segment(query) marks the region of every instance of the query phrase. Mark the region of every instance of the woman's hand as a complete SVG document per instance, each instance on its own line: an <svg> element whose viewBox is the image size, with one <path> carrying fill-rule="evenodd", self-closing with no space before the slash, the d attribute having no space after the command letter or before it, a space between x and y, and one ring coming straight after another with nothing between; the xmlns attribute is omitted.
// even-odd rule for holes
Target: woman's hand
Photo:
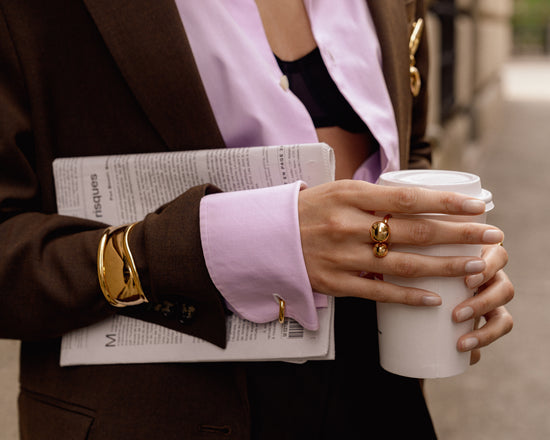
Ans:
<svg viewBox="0 0 550 440"><path fill-rule="evenodd" d="M384 259L375 257L372 251L373 243L369 231L372 223L382 219L373 212L414 213L438 213L458 215L478 215L484 212L485 204L479 200L456 193L432 191L419 188L385 187L358 181L340 180L301 191L298 206L302 247L307 271L313 291L333 296L357 296L383 302L390 302L421 306L438 306L442 299L434 292L396 285L379 280L359 276L363 273L395 275L407 277L440 276L454 277L487 274L487 280L493 269L487 265L498 265L493 258L484 259L473 257L433 257L417 254L392 251L391 244L430 245L448 243L479 244L496 244L503 239L503 232L492 226L476 223L449 222L417 219L413 220L392 218L389 222L391 228L390 251ZM473 305L478 313L483 311L480 302L476 301Z"/></svg>
<svg viewBox="0 0 550 440"><path fill-rule="evenodd" d="M513 318L504 306L514 297L514 287L502 269L508 261L508 256L504 247L497 245L483 247L482 257L486 262L486 267L484 271L478 274L467 276L465 280L467 286L472 289L477 289L477 294L456 307L453 312L453 319L457 322L462 322L473 318L476 324L474 331L462 336L458 341L457 348L463 352L471 350L471 364L478 362L480 358L480 348L489 344L511 331L513 324ZM478 329L477 324L482 316L486 321L485 325Z"/></svg>

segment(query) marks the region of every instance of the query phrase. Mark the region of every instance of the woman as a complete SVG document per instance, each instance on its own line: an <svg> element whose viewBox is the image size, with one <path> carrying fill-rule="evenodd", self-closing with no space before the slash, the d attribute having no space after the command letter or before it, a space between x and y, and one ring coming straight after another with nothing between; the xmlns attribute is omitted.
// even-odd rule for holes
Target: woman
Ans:
<svg viewBox="0 0 550 440"><path fill-rule="evenodd" d="M507 261L500 230L486 225L447 226L391 220L392 242L471 242L487 244L483 259L459 258L443 261L393 252L376 259L367 230L376 219L372 211L477 214L483 207L467 197L426 191L379 188L361 181L344 180L305 190L298 184L255 192L220 194L210 184L193 188L132 227L115 232L108 240L128 231L129 245L148 304L156 305L168 299L195 306L196 312L189 321L175 311L165 316L146 304L114 309L103 297L97 277L96 252L107 225L56 215L51 166L53 158L76 156L324 141L335 148L338 179L375 180L380 171L428 165L429 146L423 139L425 124L425 86L415 98L410 89L408 44L413 23L424 14L422 1L348 2L339 5L327 0L217 3L176 0L120 2L99 0L43 2L0 0L0 164L2 336L22 339L20 423L22 438L289 438L362 437L382 426L390 439L413 431L421 439L435 436L418 381L387 374L378 365L373 300L437 307L441 300L436 293L408 289L359 275L363 273L464 276L467 284L481 292L454 311L456 321L486 316L488 324L456 342L477 361L479 349L511 329L511 318L503 307L514 291L501 269ZM117 312L154 322L224 346L226 308L257 321L278 319L279 307L272 297L274 287L286 285L286 314L315 329L315 309L326 295L339 296L336 308L336 360L298 365L279 363L165 364L58 367L59 338L63 333L98 321ZM259 202L284 226L266 231L254 215ZM293 259L287 262L270 255L270 246L284 240ZM426 49L424 38L413 58L425 84ZM227 238L245 232L237 258ZM301 268L301 276L289 280L284 276L285 263ZM226 209L244 214L233 222ZM314 76L300 87L304 70ZM312 84L325 92L308 93ZM258 242L268 246L257 256ZM324 105L318 97L331 96Z"/></svg>

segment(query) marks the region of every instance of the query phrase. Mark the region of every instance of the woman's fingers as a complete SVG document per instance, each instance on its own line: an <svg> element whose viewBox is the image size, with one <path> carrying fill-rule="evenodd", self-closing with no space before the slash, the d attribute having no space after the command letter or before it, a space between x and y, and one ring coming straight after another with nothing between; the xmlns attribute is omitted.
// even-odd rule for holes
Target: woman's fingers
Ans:
<svg viewBox="0 0 550 440"><path fill-rule="evenodd" d="M423 246L439 244L496 244L500 242L504 239L504 235L501 230L490 225L466 222L455 222L426 219L405 219L392 217L387 221L391 231L389 242L393 244L408 244L418 246ZM370 234L367 236L368 229L364 236L370 239ZM381 220L374 217L374 221Z"/></svg>
<svg viewBox="0 0 550 440"><path fill-rule="evenodd" d="M495 243L503 239L502 231L491 226L475 223L450 222L428 219L389 218L391 235L388 241L390 250L388 255L383 258L376 258L373 254L373 241L370 235L370 226L383 218L374 215L372 211L435 212L443 212L451 214L480 214L483 210L476 200L454 193L445 193L415 188L399 188L383 187L355 181L338 181L304 190L299 194L298 213L303 256L313 290L335 296L353 295L375 299L384 295L383 283L369 295L359 288L347 291L342 283L332 288L326 287L334 280L351 273L355 274L353 283L365 283L357 276L361 271L406 277L452 276L467 276L486 272L488 276L494 268L488 270L483 259L468 257L434 257L417 254L412 250L407 253L392 249L392 245L474 244ZM415 301L405 298L406 303L422 304L422 294L415 293ZM391 301L399 302L398 297L403 298L403 290L397 295L395 289L389 297Z"/></svg>
<svg viewBox="0 0 550 440"><path fill-rule="evenodd" d="M504 306L500 306L485 315L486 322L483 326L459 338L457 345L459 351L464 352L480 348L489 345L501 337L510 332L513 326L513 318ZM475 361L475 357L471 361Z"/></svg>
<svg viewBox="0 0 550 440"><path fill-rule="evenodd" d="M485 210L485 202L465 195L452 192L436 191L422 188L394 187L369 184L365 182L347 181L339 181L342 189L350 199L365 211L379 211L409 213L440 213L462 215L475 215L482 214Z"/></svg>
<svg viewBox="0 0 550 440"><path fill-rule="evenodd" d="M487 263L486 269L481 273L469 276L465 278L466 285L471 289L476 289L494 277L496 273L505 267L508 261L508 254L504 247L500 246L484 246L483 248L482 257Z"/></svg>
<svg viewBox="0 0 550 440"><path fill-rule="evenodd" d="M442 304L441 298L435 293L419 289L396 285L376 279L372 279L361 277L356 274L338 272L333 274L320 281L320 290L329 295L338 297L345 296L351 296L373 300L378 302L397 303L415 306L437 306Z"/></svg>
<svg viewBox="0 0 550 440"><path fill-rule="evenodd" d="M478 294L456 307L453 313L453 319L458 322L464 321L474 318L476 323L473 331L459 338L457 345L458 350L463 352L472 350L471 363L475 363L479 360L480 354L478 349L490 344L511 331L513 324L513 318L504 306L514 297L514 287L504 272L500 269L492 279L481 288ZM477 328L477 324L482 316L487 321L481 328Z"/></svg>
<svg viewBox="0 0 550 440"><path fill-rule="evenodd" d="M376 257L373 252L373 245L369 243L363 244L356 242L343 247L336 246L329 248L315 248L315 260L317 267L329 271L353 272L357 273L366 272L410 278L429 277L463 277L484 272L488 263L482 258L469 256L434 256L418 254L413 252L400 252L392 250L391 246L387 255L382 258Z"/></svg>
<svg viewBox="0 0 550 440"><path fill-rule="evenodd" d="M478 294L468 299L456 307L453 311L453 319L457 322L462 322L474 318L485 316L494 310L506 304L511 301L514 295L514 287L503 270L499 270L492 279L480 288Z"/></svg>
<svg viewBox="0 0 550 440"><path fill-rule="evenodd" d="M396 252L390 251L385 258L374 257L371 250L369 250L370 255L361 262L357 262L358 266L353 269L408 278L431 277L458 277L482 272L486 267L486 263L482 258L429 256L412 253Z"/></svg>
<svg viewBox="0 0 550 440"><path fill-rule="evenodd" d="M365 212L395 212L412 214L417 213L436 213L460 215L478 215L483 213L486 207L484 202L466 195L452 192L437 191L420 188L394 187L371 184L363 181L345 180L338 180L306 189L300 193L300 198L322 201L323 207L336 201L341 204L353 206Z"/></svg>
<svg viewBox="0 0 550 440"><path fill-rule="evenodd" d="M401 188L384 187L356 181L338 181L300 191L298 206L299 210L300 228L303 239L315 235L322 235L323 239L340 243L356 240L362 243L372 243L370 232L371 225L383 218L371 214L375 211L395 212L396 207L390 199L398 197L395 192L404 190ZM407 244L423 246L438 244L494 244L502 241L504 234L498 229L489 225L470 222L453 222L428 219L416 219L396 218L398 214L388 220L391 232L390 244ZM409 208L408 211L437 212L452 203L448 200L465 197L454 193L445 193L415 188L404 188L417 193L415 199L422 200L426 199L435 201L422 203L417 208ZM473 199L460 199L465 200L476 201Z"/></svg>

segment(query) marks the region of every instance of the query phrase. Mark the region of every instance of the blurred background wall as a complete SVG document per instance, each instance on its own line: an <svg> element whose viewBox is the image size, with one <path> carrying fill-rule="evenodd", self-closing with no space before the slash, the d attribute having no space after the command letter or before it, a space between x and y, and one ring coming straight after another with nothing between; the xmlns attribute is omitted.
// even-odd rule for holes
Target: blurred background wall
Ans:
<svg viewBox="0 0 550 440"><path fill-rule="evenodd" d="M550 326L548 315L550 308L550 230L548 224L550 205L547 195L550 185L550 0L431 0L429 17L432 70L429 86L431 95L429 126L429 135L434 141L434 167L469 171L480 175L483 185L493 192L496 208L489 215L489 221L503 229L509 260L506 271L515 286L515 299L507 306L514 318L514 329L509 335L483 349L481 361L462 375L426 381L425 393L440 440L485 440L550 439L550 419L548 410L550 402Z"/></svg>
<svg viewBox="0 0 550 440"><path fill-rule="evenodd" d="M481 142L499 120L499 111L502 101L501 70L513 49L513 34L512 21L514 6L513 0L431 0L428 24L431 53L430 92L430 112L428 132L434 143L434 167L469 171L479 159Z"/></svg>

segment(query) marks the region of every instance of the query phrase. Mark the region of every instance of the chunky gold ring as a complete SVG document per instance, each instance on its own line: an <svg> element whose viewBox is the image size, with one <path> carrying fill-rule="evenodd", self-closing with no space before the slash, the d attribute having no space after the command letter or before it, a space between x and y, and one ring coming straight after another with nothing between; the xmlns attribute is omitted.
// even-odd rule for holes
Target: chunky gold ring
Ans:
<svg viewBox="0 0 550 440"><path fill-rule="evenodd" d="M381 258L385 257L388 254L389 250L388 245L385 243L375 243L373 246L373 253L375 257Z"/></svg>
<svg viewBox="0 0 550 440"><path fill-rule="evenodd" d="M382 221L377 221L372 224L370 229L370 233L371 239L375 242L373 246L373 255L379 258L385 257L388 254L389 248L387 243L391 235L390 227L388 222L391 217L391 214L387 214Z"/></svg>

